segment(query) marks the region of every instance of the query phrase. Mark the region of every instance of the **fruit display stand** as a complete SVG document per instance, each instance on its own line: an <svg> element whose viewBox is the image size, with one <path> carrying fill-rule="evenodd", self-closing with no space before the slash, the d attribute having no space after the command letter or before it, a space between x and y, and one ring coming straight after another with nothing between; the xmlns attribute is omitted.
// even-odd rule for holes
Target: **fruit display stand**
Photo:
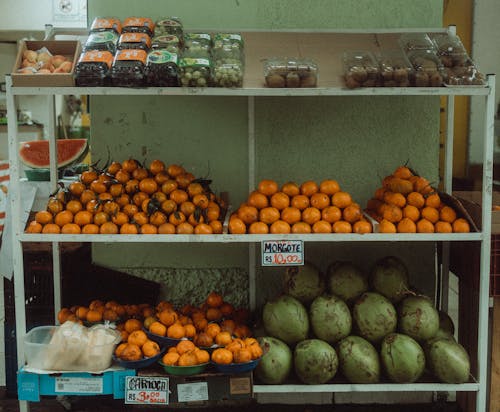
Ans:
<svg viewBox="0 0 500 412"><path fill-rule="evenodd" d="M439 392L444 391L476 393L476 411L486 410L487 387L488 305L491 205L494 102L494 76L489 76L486 87L366 88L346 89L341 79L340 56L344 47L372 49L383 43L394 44L399 31L388 32L380 31L376 33L347 33L249 32L243 33L247 52L247 67L242 88L231 89L219 88L151 88L140 89L109 87L12 87L11 77L7 77L7 99L9 119L9 152L11 164L12 247L15 279L18 362L20 368L24 365L23 339L25 332L24 293L22 255L22 242L52 242L54 259L55 310L60 309L60 270L58 262L59 242L138 243L244 243L249 245L250 305L254 309L257 295L255 275L257 264L257 243L266 240L300 240L306 242L355 242L389 244L393 242L438 242L446 248L450 242L475 242L481 248L477 327L478 338L477 353L470 354L477 359L477 369L473 371L474 377L470 382L462 384L447 384L432 382L421 382L410 384L381 383L375 384L362 384L332 383L320 385L289 384L279 385L253 385L253 393L391 392L414 391ZM375 233L363 234L308 234L262 235L253 234L183 235L89 235L26 234L21 219L21 200L18 149L16 143L17 129L12 118L16 112L15 95L46 95L50 119L48 134L51 159L51 183L56 188L57 176L55 153L54 96L70 94L104 96L191 96L194 100L206 96L246 96L248 111L248 171L250 188L255 187L256 164L255 112L259 97L276 96L292 99L296 96L336 96L340 97L375 96L446 96L448 105L447 136L445 147L444 192L452 192L453 118L454 96L482 96L485 116L484 154L481 232L466 233L394 234ZM306 44L310 55L323 67L332 67L321 75L317 88L290 89L265 88L261 74L260 59L274 53L296 55ZM28 402L20 401L21 411L28 410ZM448 286L444 275L441 287L447 290ZM324 47L325 43L329 45L328 53Z"/></svg>

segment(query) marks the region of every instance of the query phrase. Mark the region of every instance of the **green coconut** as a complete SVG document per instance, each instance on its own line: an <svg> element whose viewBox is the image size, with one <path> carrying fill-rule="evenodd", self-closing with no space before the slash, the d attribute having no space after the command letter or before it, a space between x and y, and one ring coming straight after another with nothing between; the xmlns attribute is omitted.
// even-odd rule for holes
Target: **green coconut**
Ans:
<svg viewBox="0 0 500 412"><path fill-rule="evenodd" d="M270 301L265 304L263 310L263 324L267 334L283 341L290 345L293 345L307 338L309 330L309 320L307 311L300 301L293 297L288 295L283 295L273 301Z"/></svg>
<svg viewBox="0 0 500 412"><path fill-rule="evenodd" d="M377 261L371 270L370 279L370 284L373 290L385 296L394 303L399 302L405 295L405 294L409 289L409 280L408 271L404 263L399 258L392 256L387 256Z"/></svg>
<svg viewBox="0 0 500 412"><path fill-rule="evenodd" d="M286 269L283 275L284 293L294 297L306 305L312 302L315 298L323 293L325 289L325 284L322 275L317 267L310 263L306 262L303 266L291 266Z"/></svg>
<svg viewBox="0 0 500 412"><path fill-rule="evenodd" d="M255 373L259 380L266 384L281 384L287 379L292 369L293 363L293 357L292 352L286 343L273 337L265 336L267 337L258 338L258 342L263 350L263 355L255 370Z"/></svg>
<svg viewBox="0 0 500 412"><path fill-rule="evenodd" d="M425 356L422 347L411 337L403 334L395 333L391 333L384 338L381 345L380 355L383 366L388 377L392 382L399 383L411 383L416 381L423 373L425 366Z"/></svg>
<svg viewBox="0 0 500 412"><path fill-rule="evenodd" d="M317 339L308 339L297 344L294 351L294 363L296 375L303 383L310 384L319 384L326 383L334 377L337 371L338 365L338 358L334 348L324 341Z"/></svg>
<svg viewBox="0 0 500 412"><path fill-rule="evenodd" d="M378 343L388 334L396 330L397 322L397 314L395 309L391 302L382 295L374 292L366 292L358 298L353 307L353 317L355 325L359 335L373 343Z"/></svg>
<svg viewBox="0 0 500 412"><path fill-rule="evenodd" d="M337 346L337 351L339 359L340 370L349 382L362 384L377 383L380 378L380 364L379 355L371 343L364 339L358 336L348 336L340 341Z"/></svg>
<svg viewBox="0 0 500 412"><path fill-rule="evenodd" d="M438 311L439 317L439 329L443 331L447 332L452 335L454 335L455 331L455 327L453 321L449 315L445 312L441 310Z"/></svg>
<svg viewBox="0 0 500 412"><path fill-rule="evenodd" d="M340 261L332 263L328 269L327 283L329 292L339 297L349 304L359 297L364 292L368 291L368 281L360 269L351 262Z"/></svg>
<svg viewBox="0 0 500 412"><path fill-rule="evenodd" d="M429 367L433 373L441 382L453 384L460 384L468 381L470 372L470 360L467 352L462 345L451 339L434 339L429 345L427 355L428 357L427 361Z"/></svg>
<svg viewBox="0 0 500 412"><path fill-rule="evenodd" d="M439 315L437 310L434 306L432 301L428 297L420 295L421 296L408 296L402 301L398 309L398 319L399 329L402 333L406 334L419 341L424 341L433 338L439 330Z"/></svg>
<svg viewBox="0 0 500 412"><path fill-rule="evenodd" d="M316 337L329 343L333 344L350 334L352 325L352 318L347 304L339 298L333 295L324 295L316 298L311 305L309 311L311 327Z"/></svg>

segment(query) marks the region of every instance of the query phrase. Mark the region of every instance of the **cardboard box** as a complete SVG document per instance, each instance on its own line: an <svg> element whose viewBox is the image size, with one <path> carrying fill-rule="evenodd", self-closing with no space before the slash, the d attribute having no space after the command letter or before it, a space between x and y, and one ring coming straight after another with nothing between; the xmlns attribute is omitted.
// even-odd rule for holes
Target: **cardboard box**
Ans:
<svg viewBox="0 0 500 412"><path fill-rule="evenodd" d="M479 228L481 227L482 207L482 193L479 191L457 191L452 194L459 198L462 203L474 220ZM492 212L491 233L494 234L500 234L500 211L493 210ZM500 192L492 192L492 205L500 205Z"/></svg>
<svg viewBox="0 0 500 412"><path fill-rule="evenodd" d="M30 87L69 87L74 86L74 68L81 52L81 45L79 41L22 41L20 45L11 76L13 86ZM29 50L38 50L45 46L52 55L62 55L73 62L71 73L32 74L21 74L16 72L21 66L24 51Z"/></svg>

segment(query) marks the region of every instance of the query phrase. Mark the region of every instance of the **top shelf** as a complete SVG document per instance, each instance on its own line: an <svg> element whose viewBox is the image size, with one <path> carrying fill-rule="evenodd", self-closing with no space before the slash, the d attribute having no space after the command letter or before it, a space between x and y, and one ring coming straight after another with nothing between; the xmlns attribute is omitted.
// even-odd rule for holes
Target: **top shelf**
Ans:
<svg viewBox="0 0 500 412"><path fill-rule="evenodd" d="M345 50L365 50L376 52L381 49L398 48L397 41L401 33L390 32L386 33L349 33L327 32L316 33L296 32L276 32L242 32L245 44L245 73L243 81L243 88L191 88L187 87L169 88L68 87L15 87L11 89L14 95L158 95L185 96L189 95L210 96L371 96L434 95L438 96L449 95L488 95L492 90L488 87L464 86L453 87L403 88L390 88L386 87L350 89L345 88L342 73L342 55ZM318 88L267 88L264 83L263 60L273 57L312 58L318 65L319 69Z"/></svg>

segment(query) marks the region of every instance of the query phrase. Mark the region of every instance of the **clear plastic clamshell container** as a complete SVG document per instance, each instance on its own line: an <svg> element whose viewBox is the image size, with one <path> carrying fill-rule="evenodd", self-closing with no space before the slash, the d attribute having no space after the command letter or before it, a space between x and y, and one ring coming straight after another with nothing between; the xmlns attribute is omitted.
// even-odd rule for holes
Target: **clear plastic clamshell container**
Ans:
<svg viewBox="0 0 500 412"><path fill-rule="evenodd" d="M398 49L393 49L391 50L384 50L376 56L380 70L381 85L385 87L409 87L414 76L413 67L403 52Z"/></svg>
<svg viewBox="0 0 500 412"><path fill-rule="evenodd" d="M122 32L134 32L145 33L152 37L154 33L155 28L155 24L151 18L143 17L127 17L123 22L122 28Z"/></svg>
<svg viewBox="0 0 500 412"><path fill-rule="evenodd" d="M415 71L414 86L419 87L441 87L446 75L440 60L433 50L416 50L406 54Z"/></svg>
<svg viewBox="0 0 500 412"><path fill-rule="evenodd" d="M216 33L213 38L213 46L212 51L215 63L215 64L234 63L240 62L244 64L243 38L240 33Z"/></svg>
<svg viewBox="0 0 500 412"><path fill-rule="evenodd" d="M290 88L299 88L316 87L318 78L318 67L316 63L309 59L298 59L288 58L284 59L278 58L272 58L264 61L264 73L266 85L272 88L281 88L285 87Z"/></svg>
<svg viewBox="0 0 500 412"><path fill-rule="evenodd" d="M150 50L151 46L151 38L148 34L144 33L136 32L128 32L122 34L119 39L117 47L119 50L128 49L141 49L146 51L146 52Z"/></svg>
<svg viewBox="0 0 500 412"><path fill-rule="evenodd" d="M146 51L139 49L124 49L122 50L118 50L115 56L111 70L111 77L113 86L126 87L140 87L144 86L144 70L147 60L147 55Z"/></svg>
<svg viewBox="0 0 500 412"><path fill-rule="evenodd" d="M406 52L417 50L435 50L435 45L427 33L405 33L400 36L398 41L401 48Z"/></svg>
<svg viewBox="0 0 500 412"><path fill-rule="evenodd" d="M212 64L211 59L199 57L198 58L182 57L179 62L180 78L181 86L198 87L205 87L211 85L212 75L211 68L212 70Z"/></svg>
<svg viewBox="0 0 500 412"><path fill-rule="evenodd" d="M380 86L380 71L379 66L372 53L365 51L346 51L343 55L344 78L346 87L352 89L362 87L373 87Z"/></svg>
<svg viewBox="0 0 500 412"><path fill-rule="evenodd" d="M183 55L184 57L199 58L211 58L211 46L212 42L211 35L207 33L184 33L184 48Z"/></svg>
<svg viewBox="0 0 500 412"><path fill-rule="evenodd" d="M468 54L459 37L448 33L433 34L433 39L436 45L438 55L444 67L465 66L470 60Z"/></svg>
<svg viewBox="0 0 500 412"><path fill-rule="evenodd" d="M486 79L484 75L477 68L471 61L471 65L461 66L457 66L450 68L449 67L445 68L446 75L445 78L445 86L486 86Z"/></svg>
<svg viewBox="0 0 500 412"><path fill-rule="evenodd" d="M144 72L147 86L168 87L175 87L179 86L179 79L178 58L177 54L168 52L166 49L157 49L149 52L147 58L147 63Z"/></svg>
<svg viewBox="0 0 500 412"><path fill-rule="evenodd" d="M79 58L75 67L75 82L77 86L88 87L98 87L107 86L110 80L109 74L113 61L113 56L110 51L91 50L82 53Z"/></svg>
<svg viewBox="0 0 500 412"><path fill-rule="evenodd" d="M177 17L164 17L157 20L155 24L154 35L155 37L165 35L175 35L182 39L183 33L183 26L181 20Z"/></svg>
<svg viewBox="0 0 500 412"><path fill-rule="evenodd" d="M122 27L121 22L118 18L110 17L96 17L91 25L90 29L90 33L98 32L102 31L106 31L113 30L116 34L120 35L122 31Z"/></svg>
<svg viewBox="0 0 500 412"><path fill-rule="evenodd" d="M166 50L171 53L180 54L181 50L181 41L177 35L168 34L165 34L154 37L152 43L152 49L162 49Z"/></svg>
<svg viewBox="0 0 500 412"><path fill-rule="evenodd" d="M113 54L115 53L119 36L115 31L111 30L105 30L107 31L102 31L91 33L87 39L83 48L83 51L98 50L111 52Z"/></svg>
<svg viewBox="0 0 500 412"><path fill-rule="evenodd" d="M238 62L239 63L223 63L214 65L213 82L215 87L242 87L243 83L244 67L242 63Z"/></svg>

